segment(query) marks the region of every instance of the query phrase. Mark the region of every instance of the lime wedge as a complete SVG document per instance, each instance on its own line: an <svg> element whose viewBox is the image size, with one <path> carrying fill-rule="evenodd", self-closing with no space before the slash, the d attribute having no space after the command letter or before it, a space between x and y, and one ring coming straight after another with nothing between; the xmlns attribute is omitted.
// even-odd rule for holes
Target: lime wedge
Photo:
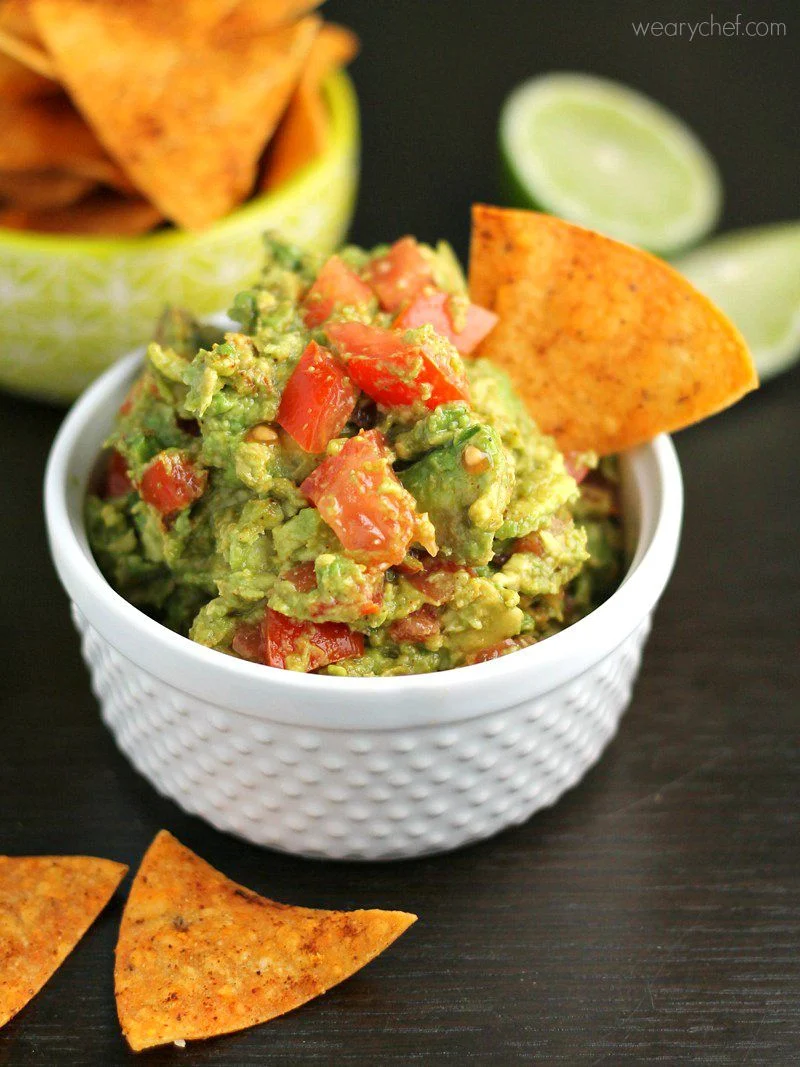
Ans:
<svg viewBox="0 0 800 1067"><path fill-rule="evenodd" d="M714 240L676 261L674 265L697 287L724 310L740 329L751 350L759 375L765 379L780 373L800 358L800 221L732 232Z"/></svg>
<svg viewBox="0 0 800 1067"><path fill-rule="evenodd" d="M715 163L697 138L678 118L648 98L623 85L584 74L556 73L537 77L522 84L507 98L501 113L499 137L506 196L514 206L538 208L619 239L665 255L685 249L711 231L721 208L721 186Z"/></svg>

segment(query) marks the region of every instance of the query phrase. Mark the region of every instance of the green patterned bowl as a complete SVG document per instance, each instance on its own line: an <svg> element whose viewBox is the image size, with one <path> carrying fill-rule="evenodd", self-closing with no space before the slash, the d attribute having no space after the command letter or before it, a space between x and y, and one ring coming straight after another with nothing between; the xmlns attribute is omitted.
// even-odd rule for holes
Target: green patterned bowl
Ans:
<svg viewBox="0 0 800 1067"><path fill-rule="evenodd" d="M352 215L358 175L358 107L352 84L343 72L330 77L326 89L332 117L332 135L326 152L278 190L253 200L202 233L166 231L134 238L89 238L33 234L0 229L0 387L52 402L69 402L112 361L149 339L156 319L166 303L184 305L201 316L229 307L234 293L254 281L262 261L261 233L271 228L302 245L330 252L344 237Z"/></svg>

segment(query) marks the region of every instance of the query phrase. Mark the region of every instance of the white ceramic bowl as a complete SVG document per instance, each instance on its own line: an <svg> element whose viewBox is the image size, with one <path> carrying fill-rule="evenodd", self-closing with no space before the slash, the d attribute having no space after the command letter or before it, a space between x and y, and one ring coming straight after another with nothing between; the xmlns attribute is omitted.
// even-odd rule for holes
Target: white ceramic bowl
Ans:
<svg viewBox="0 0 800 1067"><path fill-rule="evenodd" d="M141 353L133 353L105 372L73 407L56 438L47 467L45 497L48 537L58 573L70 599L104 720L130 761L160 792L217 827L263 845L306 856L345 859L390 859L443 851L489 836L555 802L600 757L629 701L652 611L671 573L680 536L682 486L676 454L665 436L622 457L624 510L633 560L620 589L590 616L544 642L490 662L436 674L398 678L352 679L297 674L237 660L194 643L159 625L124 600L105 581L93 559L85 534L83 506L87 485L115 413L140 365Z"/></svg>

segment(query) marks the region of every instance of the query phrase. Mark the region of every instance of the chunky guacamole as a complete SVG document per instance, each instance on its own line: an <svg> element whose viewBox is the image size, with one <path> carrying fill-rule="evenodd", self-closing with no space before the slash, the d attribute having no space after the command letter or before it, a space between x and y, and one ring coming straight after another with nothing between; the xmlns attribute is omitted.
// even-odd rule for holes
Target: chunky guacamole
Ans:
<svg viewBox="0 0 800 1067"><path fill-rule="evenodd" d="M266 265L256 286L237 296L230 314L240 328L221 333L172 308L164 314L140 376L117 414L102 484L86 501L91 548L110 583L132 603L193 640L227 654L285 669L341 675L384 676L444 670L489 659L544 639L587 613L611 593L619 580L622 550L615 463L588 455L561 455L553 440L539 432L502 371L471 353L495 325L495 315L469 302L461 269L447 244L430 248L408 237L369 252L350 246L324 262L268 236Z"/></svg>

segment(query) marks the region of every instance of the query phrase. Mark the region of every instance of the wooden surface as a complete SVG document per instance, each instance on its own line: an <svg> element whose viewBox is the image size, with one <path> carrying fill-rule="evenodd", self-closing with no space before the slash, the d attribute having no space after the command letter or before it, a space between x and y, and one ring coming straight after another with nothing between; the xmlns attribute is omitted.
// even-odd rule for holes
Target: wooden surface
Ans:
<svg viewBox="0 0 800 1067"><path fill-rule="evenodd" d="M162 825L235 879L273 897L311 906L400 908L418 911L421 921L375 964L324 998L255 1032L146 1056L146 1062L228 1065L468 1063L791 1065L800 1051L800 924L798 531L800 527L799 371L771 383L732 412L676 438L688 492L680 562L658 613L631 709L601 764L554 809L487 843L448 856L384 866L314 863L263 851L215 832L161 799L128 767L99 721L60 588L47 557L40 511L42 465L61 413L8 398L0 399L0 452L3 458L0 587L3 591L0 716L0 850L12 853L88 852L134 864ZM475 7L449 2L330 2L329 16L351 23L365 37L365 54L354 70L365 108L365 177L354 237L366 243L409 230L430 238L448 234L465 250L469 202L491 197L495 112L506 89L530 72L561 66L616 74L648 89L692 120L722 162L729 191L729 225L775 220L797 212L800 163L796 133L800 81L792 42L635 42L628 25L644 4L587 21L578 6L498 3ZM47 987L0 1035L0 1066L131 1063L115 1023L111 961L120 912L114 903Z"/></svg>

